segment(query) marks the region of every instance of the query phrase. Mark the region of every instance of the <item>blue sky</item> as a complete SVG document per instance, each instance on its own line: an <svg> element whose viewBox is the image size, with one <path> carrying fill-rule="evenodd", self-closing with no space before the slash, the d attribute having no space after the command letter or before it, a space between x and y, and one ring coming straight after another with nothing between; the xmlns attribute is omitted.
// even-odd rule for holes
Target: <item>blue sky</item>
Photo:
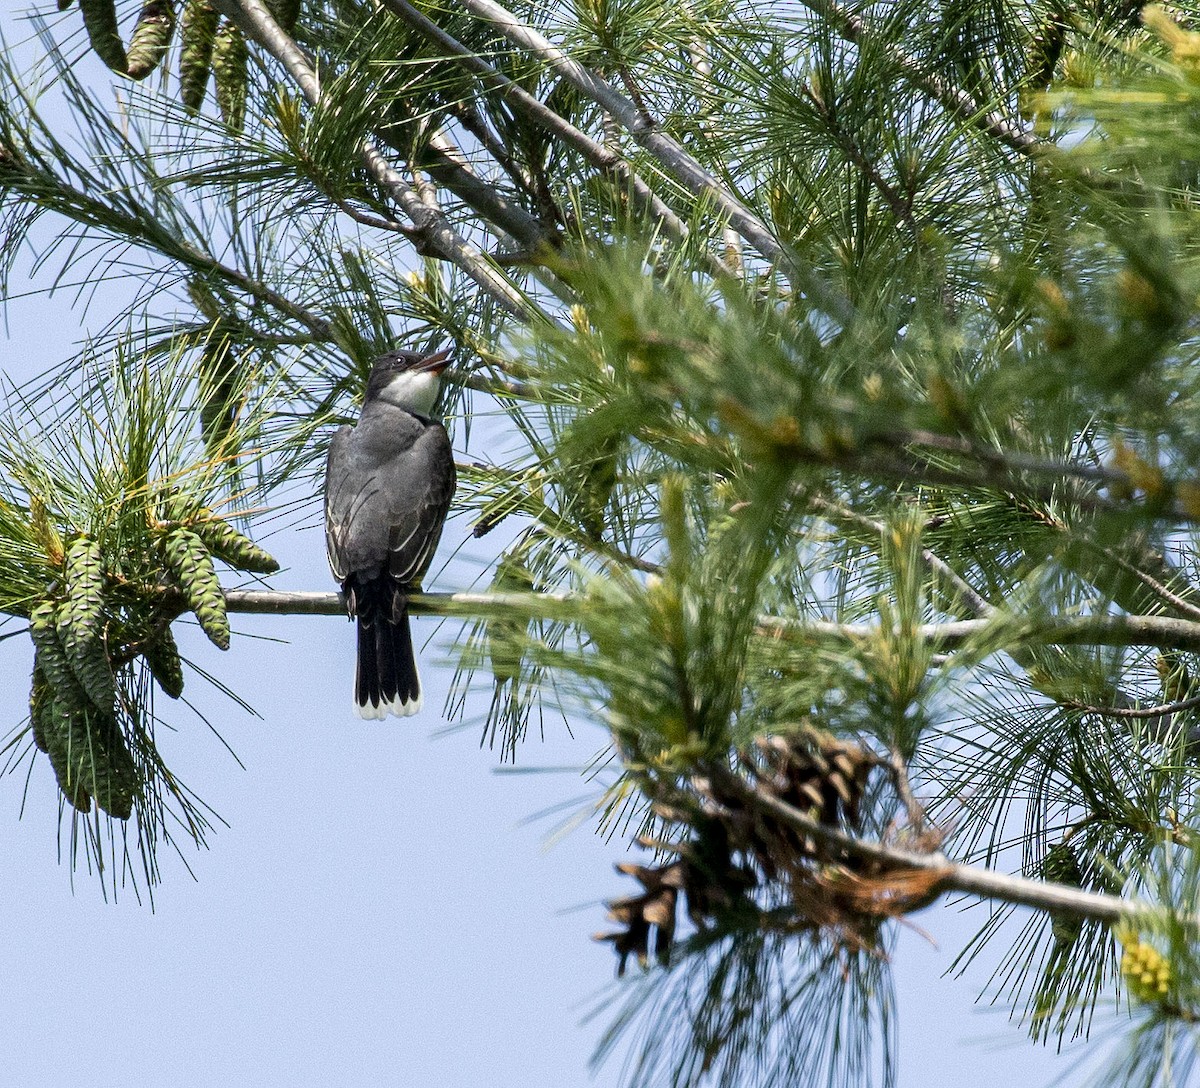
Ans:
<svg viewBox="0 0 1200 1088"><path fill-rule="evenodd" d="M94 873L72 872L51 769L40 757L29 774L0 778L0 859L5 937L0 955L0 1083L31 1085L168 1083L179 1088L245 1083L267 1088L410 1085L551 1088L588 1084L587 1060L607 1020L585 1016L613 986L614 956L588 936L604 926L602 900L630 890L611 865L625 857L623 843L602 841L586 826L557 837L561 816L534 816L596 793L577 771L505 773L472 726L447 732L439 713L449 679L453 627L417 620L428 707L418 719L364 724L349 709L355 640L347 621L325 617L235 617L232 649L221 655L192 626L176 625L184 653L247 698L263 717L248 716L192 674L187 691L244 763L244 770L193 715L166 715L181 728L159 738L168 762L225 820L204 851L162 857L164 876L151 907L125 890L105 899ZM902 1086L1046 1084L1069 1063L1029 1046L1001 1011L979 1011L973 1003L985 974L958 981L939 978L985 914L936 906L915 919L941 946L907 929L898 942L896 969L901 1030ZM60 361L119 310L130 289L118 283L99 289L86 312L67 294L10 299L0 362L8 388ZM320 528L275 533L263 543L285 564L275 588L331 589ZM582 768L606 739L598 725L582 719L567 728L550 720L545 741L531 740L520 754L525 767ZM25 717L31 652L26 638L0 640L0 726L5 732ZM489 556L470 543L438 588L458 588ZM5 13L0 28L11 42L26 36L15 15ZM465 522L448 525L444 550L464 544ZM620 1082L615 1064L590 1081L603 1087ZM488 694L481 687L466 719L480 717Z"/></svg>

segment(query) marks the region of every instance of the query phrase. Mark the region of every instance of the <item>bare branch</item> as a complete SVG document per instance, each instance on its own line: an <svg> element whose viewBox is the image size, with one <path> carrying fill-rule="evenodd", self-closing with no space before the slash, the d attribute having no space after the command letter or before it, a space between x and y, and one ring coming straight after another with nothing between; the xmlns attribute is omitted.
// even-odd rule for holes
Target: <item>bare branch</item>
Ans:
<svg viewBox="0 0 1200 1088"><path fill-rule="evenodd" d="M1200 622L1165 616L1104 616L1038 619L1010 617L1011 634L1003 638L1004 626L995 619L980 619L918 625L915 634L918 640L944 648L958 647L986 635L995 636L998 650L1010 645L1141 645L1200 652ZM410 609L417 614L470 614L517 608L533 612L562 614L564 606L577 607L582 598L569 593L418 593L410 595ZM329 615L345 614L340 594L333 592L244 590L227 590L227 606L230 612ZM858 644L878 639L881 629L874 624L792 620L763 616L758 619L758 630L761 635L807 641L828 641Z"/></svg>
<svg viewBox="0 0 1200 1088"><path fill-rule="evenodd" d="M1169 716L1200 706L1200 694L1181 701L1143 708L1106 706L1099 706L1073 701L1064 701L1062 705L1068 708L1112 718L1123 719L1149 719Z"/></svg>
<svg viewBox="0 0 1200 1088"><path fill-rule="evenodd" d="M975 639L990 635L989 646L1007 650L1033 645L1149 646L1194 651L1200 650L1200 622L1164 616L1103 616L1037 619L1012 616L1002 620L998 614L992 618L955 621L919 625L916 629L917 639L945 649L960 647ZM762 633L791 638L862 643L878 639L881 630L873 624L860 623L846 624L817 621L800 622L760 617L759 628Z"/></svg>
<svg viewBox="0 0 1200 1088"><path fill-rule="evenodd" d="M477 614L517 607L527 608L532 604L548 613L553 613L572 600L571 594L531 593L415 592L408 597L409 610L414 614ZM248 614L345 616L347 612L343 594L333 591L281 591L232 589L224 591L228 612Z"/></svg>

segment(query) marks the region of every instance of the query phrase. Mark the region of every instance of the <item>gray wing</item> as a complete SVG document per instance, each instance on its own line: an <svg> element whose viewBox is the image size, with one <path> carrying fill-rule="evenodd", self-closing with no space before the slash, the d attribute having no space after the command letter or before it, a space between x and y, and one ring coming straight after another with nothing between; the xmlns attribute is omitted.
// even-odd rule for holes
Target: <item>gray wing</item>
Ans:
<svg viewBox="0 0 1200 1088"><path fill-rule="evenodd" d="M332 438L327 463L325 497L327 555L332 573L340 583L356 572L374 576L386 570L400 585L417 584L431 562L455 487L453 458L448 436L439 423L423 424L411 415L396 413L385 420L340 429Z"/></svg>
<svg viewBox="0 0 1200 1088"><path fill-rule="evenodd" d="M397 465L397 472L403 476L391 494L408 496L402 507L393 505L388 546L388 571L401 585L417 585L428 569L440 540L443 524L457 483L451 446L446 431L440 424L431 423L424 430L408 452Z"/></svg>
<svg viewBox="0 0 1200 1088"><path fill-rule="evenodd" d="M327 459L325 489L325 519L327 559L334 578L340 583L350 574L349 560L349 539L355 489L351 487L349 478L350 464L350 446L352 442L353 427L344 424L334 435L330 443Z"/></svg>

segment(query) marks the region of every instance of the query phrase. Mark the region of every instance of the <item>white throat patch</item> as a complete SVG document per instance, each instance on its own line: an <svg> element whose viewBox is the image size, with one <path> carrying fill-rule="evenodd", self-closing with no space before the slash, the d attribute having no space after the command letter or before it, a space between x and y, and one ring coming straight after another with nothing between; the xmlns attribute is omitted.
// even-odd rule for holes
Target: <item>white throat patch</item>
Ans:
<svg viewBox="0 0 1200 1088"><path fill-rule="evenodd" d="M380 400L395 407L420 415L427 415L432 411L440 389L440 375L429 371L406 371L397 373L391 377L379 395Z"/></svg>

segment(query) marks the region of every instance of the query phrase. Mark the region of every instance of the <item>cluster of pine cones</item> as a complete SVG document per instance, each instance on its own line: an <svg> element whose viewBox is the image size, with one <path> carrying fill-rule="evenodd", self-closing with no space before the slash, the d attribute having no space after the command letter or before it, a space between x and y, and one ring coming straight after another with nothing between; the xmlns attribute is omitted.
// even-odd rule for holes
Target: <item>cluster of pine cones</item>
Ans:
<svg viewBox="0 0 1200 1088"><path fill-rule="evenodd" d="M122 668L142 657L162 692L175 699L183 693L183 666L169 625L186 604L212 643L227 650L230 636L225 599L213 562L214 556L238 569L265 574L279 569L273 558L209 509L200 507L185 516L148 525L149 548L102 544L87 533L76 533L65 545L42 513L40 534L51 568L61 572L42 599L31 604L29 622L35 655L30 702L33 743L50 758L61 792L76 810L90 811L93 796L101 809L120 820L129 818L145 777L138 768L153 743L132 700L124 697L116 679Z"/></svg>
<svg viewBox="0 0 1200 1088"><path fill-rule="evenodd" d="M247 94L248 48L241 30L228 20L222 20L208 0L185 0L180 26L179 92L182 103L190 113L200 111L212 75L217 103L228 131L237 135L243 128ZM126 48L115 11L115 0L78 0L92 50L114 71L136 81L146 78L160 65L171 43L177 23L176 0L145 0ZM265 0L277 22L290 34L299 12L299 0ZM75 0L58 0L60 11L72 6Z"/></svg>

